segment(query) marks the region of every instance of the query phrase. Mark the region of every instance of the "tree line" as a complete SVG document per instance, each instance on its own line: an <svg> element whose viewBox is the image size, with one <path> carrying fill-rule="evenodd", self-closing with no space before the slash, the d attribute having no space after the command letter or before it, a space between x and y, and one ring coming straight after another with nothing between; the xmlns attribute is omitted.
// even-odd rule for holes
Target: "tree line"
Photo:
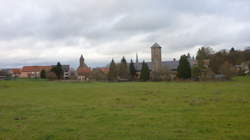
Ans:
<svg viewBox="0 0 250 140"><path fill-rule="evenodd" d="M135 66L132 59L128 67L125 57L123 57L120 63L116 64L114 60L111 61L109 69L108 78L109 81L128 80L132 81L137 80L146 81L150 80L157 81L167 81L175 79L190 80L188 79L195 80L206 80L219 78L226 79L231 79L232 76L237 75L247 75L246 71L242 67L242 63L246 62L248 70L250 69L250 49L243 50L245 51L239 50L235 50L233 47L229 50L223 50L216 52L210 47L201 47L197 52L196 58L191 58L190 54L182 55L179 60L179 64L177 68L176 73L163 66L162 67L160 72L152 72L150 71L147 63L143 61L141 71L139 72L136 71ZM189 62L195 62L192 64ZM174 77L176 78L171 78L171 76Z"/></svg>
<svg viewBox="0 0 250 140"><path fill-rule="evenodd" d="M138 74L135 67L133 60L132 59L129 65L128 65L126 60L124 56L121 60L122 61L118 64L117 65L113 59L112 60L109 67L108 80L111 81L132 81L140 79L140 80L145 81L149 80L150 75L150 71L148 65L143 60L142 67L140 74L139 76Z"/></svg>
<svg viewBox="0 0 250 140"><path fill-rule="evenodd" d="M244 75L249 74L250 64L250 49L242 50L237 50L233 48L229 50L214 51L211 47L201 47L197 52L196 57L192 58L189 54L181 56L179 60L179 64L176 71L171 71L168 67L162 66L160 72L154 72L150 71L148 64L144 61L138 66L131 60L129 64L123 56L120 63L115 63L113 58L109 66L109 72L107 73L97 69L94 69L89 73L87 75L90 79L94 79L98 81L150 81L148 80L157 81L168 81L176 79L189 80L189 79L196 80L201 80L214 79L216 76L219 77L223 76L225 79L229 79L235 75ZM57 65L53 66L51 70L49 71L42 70L40 73L40 78L44 79L59 80L63 79L64 75L63 66L58 61ZM10 76L8 72L0 70L0 75ZM73 79L77 79L76 74L72 72L71 77ZM248 69L248 73L246 73L246 69ZM194 64L189 63L191 62L195 62Z"/></svg>

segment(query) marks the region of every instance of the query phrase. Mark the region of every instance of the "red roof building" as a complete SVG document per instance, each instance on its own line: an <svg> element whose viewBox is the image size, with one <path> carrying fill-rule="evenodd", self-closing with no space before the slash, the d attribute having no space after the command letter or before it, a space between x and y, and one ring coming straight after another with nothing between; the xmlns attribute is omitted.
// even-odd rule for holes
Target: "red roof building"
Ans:
<svg viewBox="0 0 250 140"><path fill-rule="evenodd" d="M40 78L40 72L43 70L47 71L51 70L52 66L24 66L22 69L20 76L22 78Z"/></svg>
<svg viewBox="0 0 250 140"><path fill-rule="evenodd" d="M25 66L22 68L22 72L41 72L43 70L49 71L52 67L50 66Z"/></svg>

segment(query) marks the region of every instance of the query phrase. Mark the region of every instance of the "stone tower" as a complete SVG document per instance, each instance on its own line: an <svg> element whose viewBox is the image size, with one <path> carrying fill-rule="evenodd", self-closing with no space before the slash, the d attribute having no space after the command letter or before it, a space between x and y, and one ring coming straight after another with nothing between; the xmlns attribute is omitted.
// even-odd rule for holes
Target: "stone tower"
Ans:
<svg viewBox="0 0 250 140"><path fill-rule="evenodd" d="M151 52L152 66L152 72L160 72L162 59L161 56L161 46L159 44L155 43L151 48Z"/></svg>

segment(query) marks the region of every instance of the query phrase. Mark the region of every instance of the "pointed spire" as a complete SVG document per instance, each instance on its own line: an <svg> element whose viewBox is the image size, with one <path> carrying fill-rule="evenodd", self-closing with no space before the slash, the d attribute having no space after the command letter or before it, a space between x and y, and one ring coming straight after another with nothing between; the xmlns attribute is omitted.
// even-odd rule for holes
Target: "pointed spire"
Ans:
<svg viewBox="0 0 250 140"><path fill-rule="evenodd" d="M139 63L138 54L136 52L136 63Z"/></svg>
<svg viewBox="0 0 250 140"><path fill-rule="evenodd" d="M80 62L79 60L80 64L79 67L83 67L87 65L85 64L83 55L81 53Z"/></svg>
<svg viewBox="0 0 250 140"><path fill-rule="evenodd" d="M84 58L82 54L81 55L80 59L84 60Z"/></svg>

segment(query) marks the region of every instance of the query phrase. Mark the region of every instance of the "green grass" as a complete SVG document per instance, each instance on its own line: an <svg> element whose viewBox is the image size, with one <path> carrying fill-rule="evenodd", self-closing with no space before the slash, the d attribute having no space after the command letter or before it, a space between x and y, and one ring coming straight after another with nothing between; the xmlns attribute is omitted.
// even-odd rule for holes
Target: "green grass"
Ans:
<svg viewBox="0 0 250 140"><path fill-rule="evenodd" d="M73 83L53 82L33 80L0 81L0 140L250 140L250 77L237 77L233 81L225 82L167 82L155 83L151 82L143 83Z"/></svg>

